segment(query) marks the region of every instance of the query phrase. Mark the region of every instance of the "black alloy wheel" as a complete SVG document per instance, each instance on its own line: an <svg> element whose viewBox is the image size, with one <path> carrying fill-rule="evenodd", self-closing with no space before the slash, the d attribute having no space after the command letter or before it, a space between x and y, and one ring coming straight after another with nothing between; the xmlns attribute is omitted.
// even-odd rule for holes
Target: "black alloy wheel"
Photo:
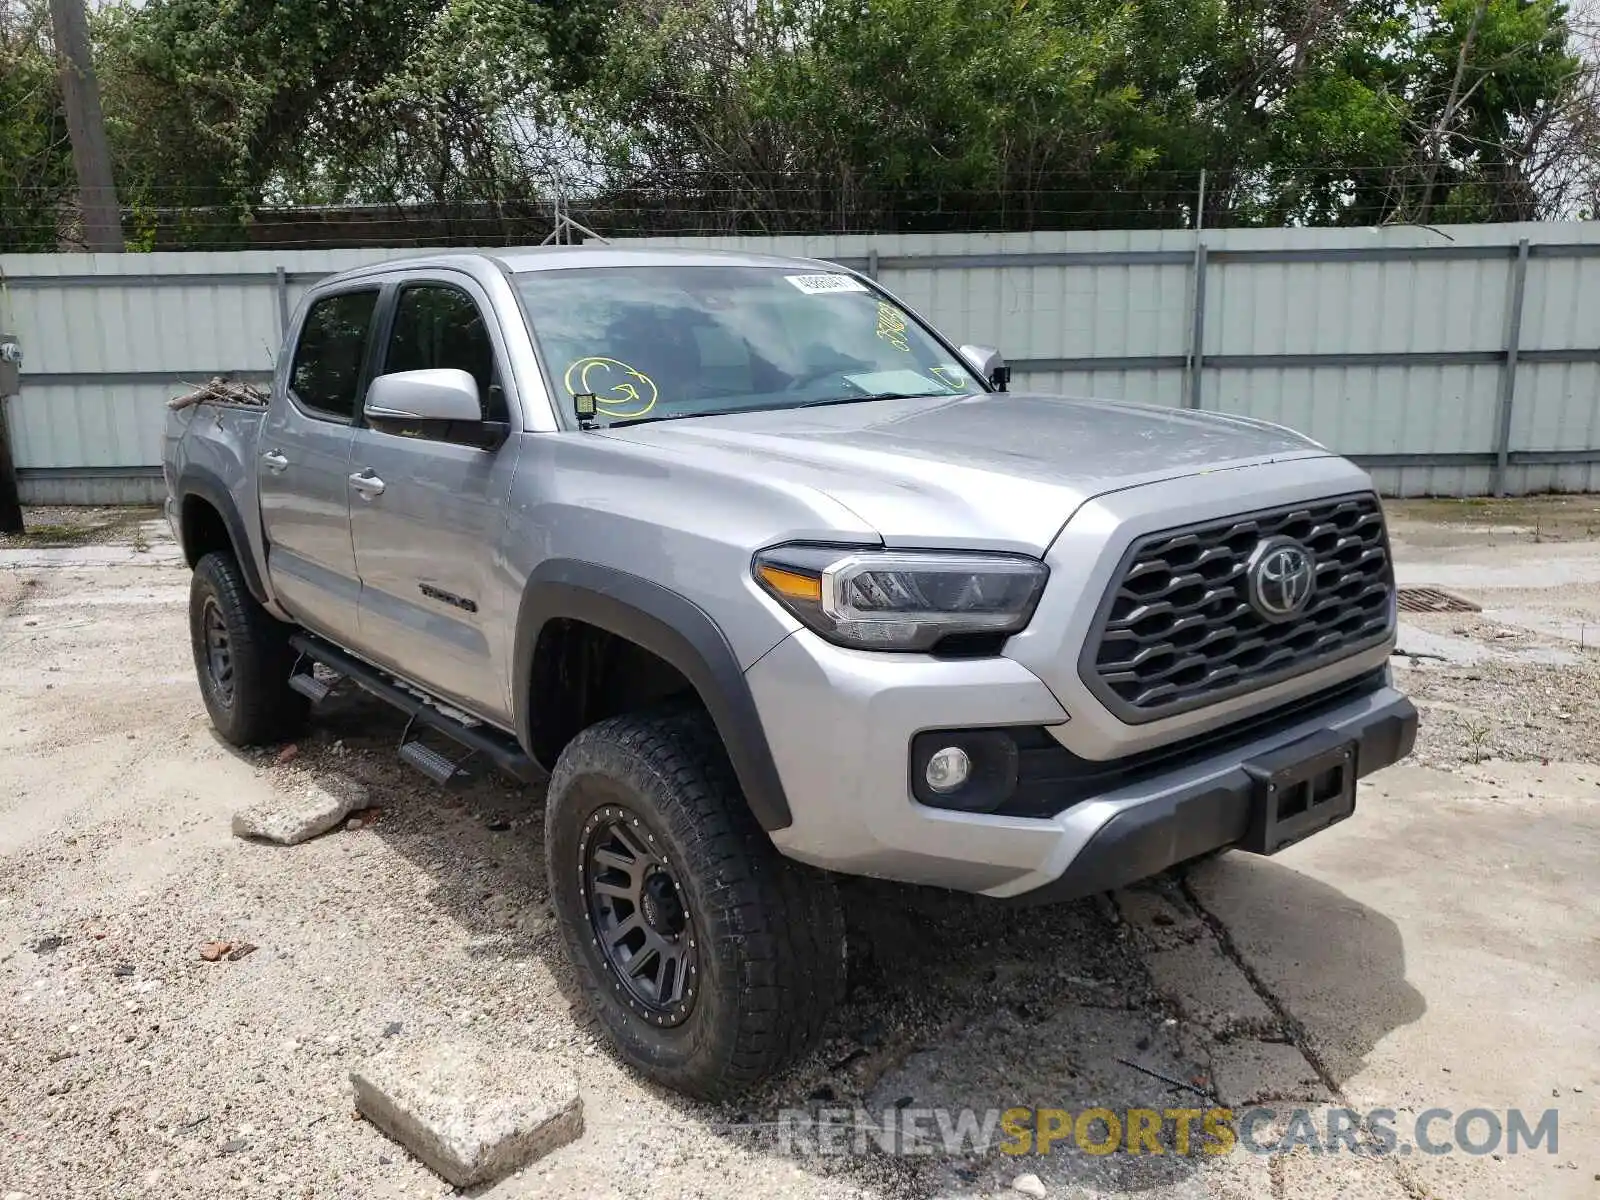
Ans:
<svg viewBox="0 0 1600 1200"><path fill-rule="evenodd" d="M585 827L583 847L583 887L593 939L617 992L636 1011L660 1027L682 1024L692 1012L698 980L699 937L682 885L662 845L646 823L628 808L613 805L596 810Z"/></svg>
<svg viewBox="0 0 1600 1200"><path fill-rule="evenodd" d="M202 614L202 624L205 643L205 661L212 692L220 704L226 707L232 707L235 688L231 639L220 608L214 597L206 597Z"/></svg>

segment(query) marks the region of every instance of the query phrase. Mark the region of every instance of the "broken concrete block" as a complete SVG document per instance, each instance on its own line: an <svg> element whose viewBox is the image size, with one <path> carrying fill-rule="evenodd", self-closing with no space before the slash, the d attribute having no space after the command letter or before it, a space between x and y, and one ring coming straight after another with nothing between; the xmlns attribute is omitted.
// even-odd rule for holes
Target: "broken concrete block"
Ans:
<svg viewBox="0 0 1600 1200"><path fill-rule="evenodd" d="M287 792L281 793L234 813L231 830L236 837L264 840L283 845L295 845L320 835L341 824L351 812L367 803L366 789L354 781L340 777L334 777Z"/></svg>
<svg viewBox="0 0 1600 1200"><path fill-rule="evenodd" d="M1323 1102L1330 1100L1328 1091L1300 1050L1292 1044L1244 1040L1216 1045L1212 1055L1212 1077L1216 1093L1223 1104L1236 1108L1280 1100Z"/></svg>
<svg viewBox="0 0 1600 1200"><path fill-rule="evenodd" d="M531 1052L485 1048L461 1043L400 1048L382 1055L351 1074L357 1109L366 1118L453 1186L462 1189L496 1181L578 1138L583 1131L582 1103L574 1071Z"/></svg>

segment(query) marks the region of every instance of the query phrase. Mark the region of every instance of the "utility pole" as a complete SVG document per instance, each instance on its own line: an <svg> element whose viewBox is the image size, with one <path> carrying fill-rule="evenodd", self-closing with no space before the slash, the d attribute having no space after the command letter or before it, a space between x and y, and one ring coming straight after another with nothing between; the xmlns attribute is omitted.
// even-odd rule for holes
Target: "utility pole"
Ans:
<svg viewBox="0 0 1600 1200"><path fill-rule="evenodd" d="M124 246L119 207L114 185L99 88L93 67L85 0L49 0L61 83L77 179L86 249L91 252L123 252Z"/></svg>

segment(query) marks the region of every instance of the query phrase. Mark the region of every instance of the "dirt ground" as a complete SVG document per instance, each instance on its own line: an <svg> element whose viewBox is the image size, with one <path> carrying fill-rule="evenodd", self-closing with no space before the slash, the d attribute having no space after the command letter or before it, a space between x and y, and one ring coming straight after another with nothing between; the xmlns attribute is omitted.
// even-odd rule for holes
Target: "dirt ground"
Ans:
<svg viewBox="0 0 1600 1200"><path fill-rule="evenodd" d="M1417 754L1364 783L1355 818L1270 860L1236 853L1124 893L1065 906L1016 909L965 896L844 880L851 949L851 993L814 1058L738 1106L704 1107L644 1085L612 1059L574 1004L542 877L541 790L491 778L446 794L394 758L400 720L371 701L338 694L301 743L244 755L218 743L200 705L186 633L187 572L153 514L71 509L29 516L48 531L0 546L0 1197L390 1197L447 1195L451 1190L352 1112L350 1068L400 1041L455 1038L532 1047L580 1076L588 1127L582 1138L483 1195L708 1197L1149 1196L1152 1200L1369 1196L1445 1200L1600 1196L1600 501L1392 504L1402 585L1443 587L1482 611L1405 616L1395 674L1424 710ZM1090 1153L1063 1141L1049 1155L826 1153L784 1139L785 1113L1038 1108L1202 1108L1274 1105L1264 1144L1295 1108L1391 1109L1403 1143L1421 1111L1444 1108L1433 1139L1453 1140L1456 1116L1473 1109L1559 1116L1556 1148L1386 1155ZM336 775L364 784L378 819L288 850L239 841L228 830L234 809ZM197 949L212 939L255 944L247 958L206 963Z"/></svg>

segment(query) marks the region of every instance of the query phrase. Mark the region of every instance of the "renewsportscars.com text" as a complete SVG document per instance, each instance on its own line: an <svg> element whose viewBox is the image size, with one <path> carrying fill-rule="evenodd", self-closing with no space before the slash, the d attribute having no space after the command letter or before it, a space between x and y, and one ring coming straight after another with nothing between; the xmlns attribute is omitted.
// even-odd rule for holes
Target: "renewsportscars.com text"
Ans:
<svg viewBox="0 0 1600 1200"><path fill-rule="evenodd" d="M857 1108L785 1109L774 1127L781 1153L835 1155L883 1152L899 1155L981 1155L996 1152L1017 1157L1073 1150L1090 1155L1128 1154L1214 1157L1232 1153L1285 1154L1303 1146L1315 1153L1384 1156L1559 1152L1559 1111L1541 1111L1433 1108L1402 1117L1395 1109L1249 1107L1237 1110L1222 1108L1062 1108L954 1109L905 1106L874 1112Z"/></svg>

